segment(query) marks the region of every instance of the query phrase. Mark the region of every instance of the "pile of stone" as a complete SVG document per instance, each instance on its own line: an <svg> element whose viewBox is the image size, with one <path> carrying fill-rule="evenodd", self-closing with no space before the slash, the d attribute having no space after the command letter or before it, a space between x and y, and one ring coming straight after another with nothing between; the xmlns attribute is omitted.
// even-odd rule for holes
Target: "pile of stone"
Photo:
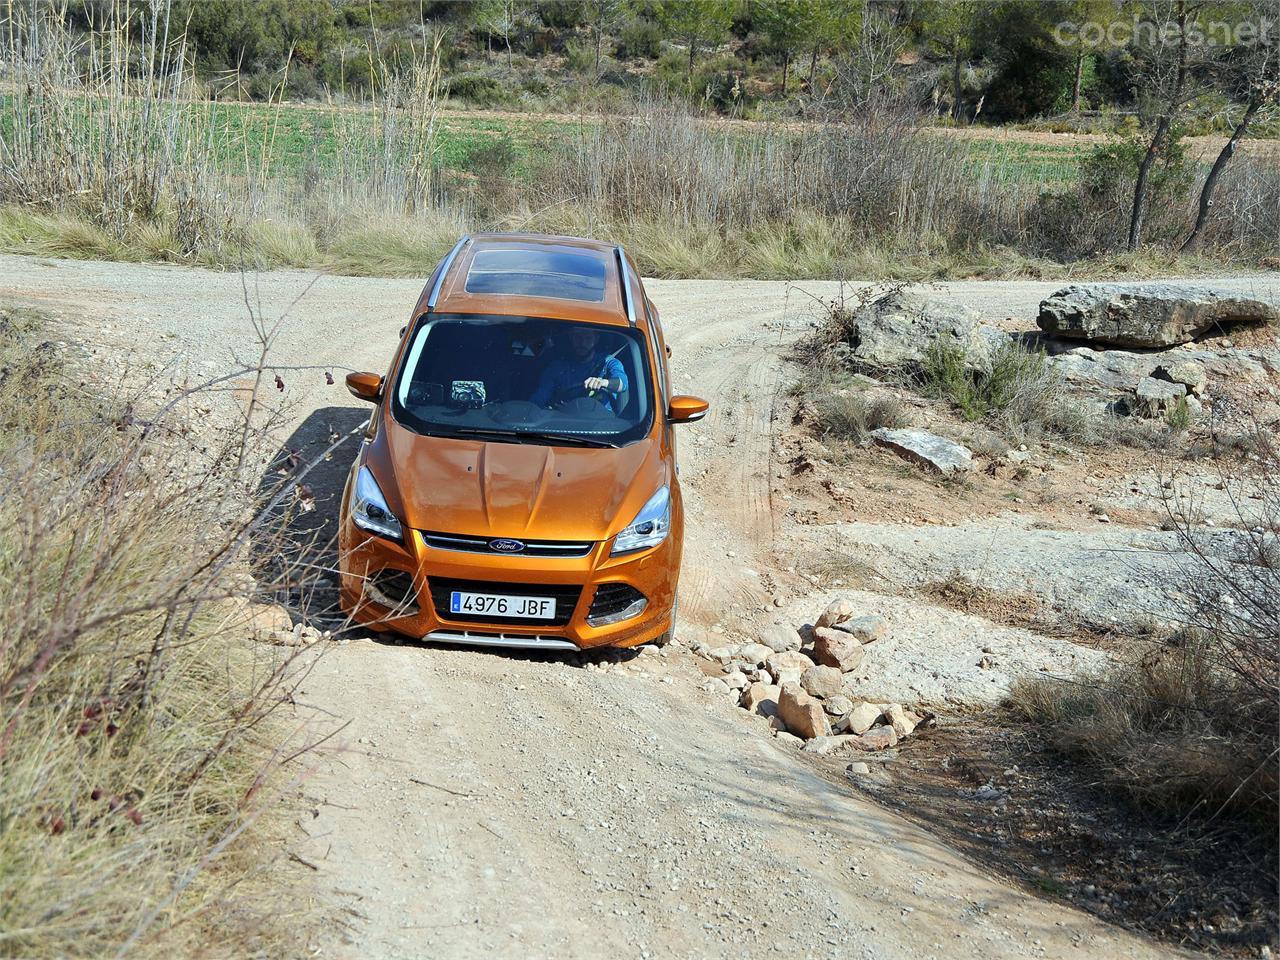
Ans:
<svg viewBox="0 0 1280 960"><path fill-rule="evenodd" d="M326 639L331 635L303 622L294 623L289 611L281 605L273 602L248 602L242 612L235 616L236 621L244 623L251 639L259 642L282 646L307 646L322 639Z"/></svg>
<svg viewBox="0 0 1280 960"><path fill-rule="evenodd" d="M783 625L767 629L758 643L710 649L705 654L721 663L725 676L710 680L706 688L732 693L743 709L765 717L778 735L806 741L805 749L824 754L888 749L913 732L924 718L896 704L870 703L857 695L859 680L856 673L869 649L891 643L883 617L860 614L849 601L840 598L829 605L803 639L799 631Z"/></svg>

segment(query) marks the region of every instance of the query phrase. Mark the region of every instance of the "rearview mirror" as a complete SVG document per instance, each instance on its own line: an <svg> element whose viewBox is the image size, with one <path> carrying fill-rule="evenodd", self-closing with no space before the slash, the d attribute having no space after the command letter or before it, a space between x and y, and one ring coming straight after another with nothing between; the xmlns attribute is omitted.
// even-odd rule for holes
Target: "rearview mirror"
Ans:
<svg viewBox="0 0 1280 960"><path fill-rule="evenodd" d="M367 372L354 372L347 375L345 379L348 390L355 397L370 402L377 402L381 397L383 381L383 377L375 373Z"/></svg>
<svg viewBox="0 0 1280 960"><path fill-rule="evenodd" d="M678 395L671 398L667 416L669 423L686 423L698 421L705 416L709 408L709 403L705 400L696 397L684 395Z"/></svg>

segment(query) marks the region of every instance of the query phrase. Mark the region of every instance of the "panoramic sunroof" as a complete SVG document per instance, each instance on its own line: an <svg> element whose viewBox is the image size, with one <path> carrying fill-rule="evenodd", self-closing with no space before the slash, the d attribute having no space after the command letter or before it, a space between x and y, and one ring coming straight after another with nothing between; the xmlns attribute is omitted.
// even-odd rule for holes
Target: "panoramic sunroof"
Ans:
<svg viewBox="0 0 1280 960"><path fill-rule="evenodd" d="M469 270L465 287L468 293L530 296L596 302L602 302L605 296L605 261L593 256L549 250L507 249L492 249L476 252Z"/></svg>

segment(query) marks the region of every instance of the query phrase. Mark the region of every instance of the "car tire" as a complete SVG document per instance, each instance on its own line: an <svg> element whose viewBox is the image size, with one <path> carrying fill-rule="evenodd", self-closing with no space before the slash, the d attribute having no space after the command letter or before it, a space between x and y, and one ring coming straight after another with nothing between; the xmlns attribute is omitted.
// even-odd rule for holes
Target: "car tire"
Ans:
<svg viewBox="0 0 1280 960"><path fill-rule="evenodd" d="M677 615L678 611L678 596L673 603L671 614L671 627L652 642L655 647L663 647L669 644L675 636Z"/></svg>

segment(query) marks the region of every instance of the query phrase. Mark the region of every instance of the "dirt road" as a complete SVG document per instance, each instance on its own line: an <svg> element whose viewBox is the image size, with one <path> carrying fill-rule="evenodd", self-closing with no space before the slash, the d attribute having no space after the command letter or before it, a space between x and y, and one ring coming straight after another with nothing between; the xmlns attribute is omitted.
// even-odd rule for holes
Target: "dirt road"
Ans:
<svg viewBox="0 0 1280 960"><path fill-rule="evenodd" d="M819 773L805 758L771 740L728 703L701 691L697 661L685 654L643 656L628 664L585 669L554 658L356 640L325 652L302 699L350 722L345 746L305 788L310 814L300 819L290 850L319 868L314 880L323 906L342 919L315 936L316 955L340 957L1008 957L1152 957L1168 951L989 875L921 830ZM715 413L681 435L681 457L690 517L681 610L691 634L733 614L748 621L777 600L794 601L812 586L785 570L768 483L775 401L788 378L783 352L810 322L809 299L779 283L659 281L650 284L673 345L676 388L708 396ZM6 301L35 305L76 320L76 339L133 347L150 362L212 374L246 352L245 298L271 316L293 304L272 355L281 363L383 370L420 285L410 281L321 278L287 271L251 278L177 268L0 257L0 291ZM286 380L300 440L307 444L320 424L357 421L364 411L337 386L297 373ZM997 317L1028 316L1053 283L953 283L951 293ZM333 478L317 489L321 515L333 516ZM806 289L829 295L833 284L804 284Z"/></svg>

